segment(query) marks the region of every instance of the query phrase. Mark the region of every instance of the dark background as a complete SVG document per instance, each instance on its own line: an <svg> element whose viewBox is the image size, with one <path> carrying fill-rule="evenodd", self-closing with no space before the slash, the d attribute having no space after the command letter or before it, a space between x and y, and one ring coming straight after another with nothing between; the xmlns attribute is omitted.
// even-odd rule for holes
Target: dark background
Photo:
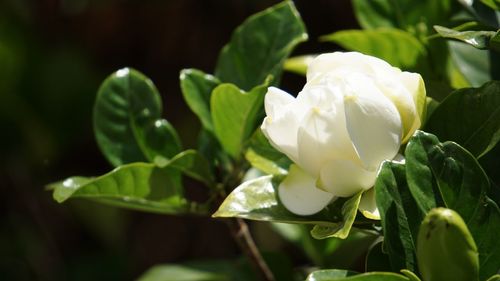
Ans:
<svg viewBox="0 0 500 281"><path fill-rule="evenodd" d="M60 205L53 201L50 192L44 190L45 184L74 175L90 176L102 174L112 169L99 152L93 137L91 115L94 97L101 81L112 72L124 66L134 67L149 76L160 90L164 103L164 116L176 127L186 147L193 147L199 124L182 99L178 81L179 71L184 68L197 68L209 73L213 70L219 50L229 39L232 32L245 18L274 4L279 1L233 0L122 1L114 0L1 0L0 8L0 280L133 280L151 266L161 263L178 263L196 259L235 258L239 253L224 224L219 221L206 218L163 216L111 208L86 201L74 200ZM297 48L293 54L319 53L338 49L333 44L317 42L318 36L342 29L357 28L349 0L295 1L309 32L310 40ZM287 72L283 78L283 87L291 92L298 92L305 80L301 77ZM288 245L283 245L282 251L288 251L297 265L304 261L299 252ZM267 236L261 244L265 251Z"/></svg>

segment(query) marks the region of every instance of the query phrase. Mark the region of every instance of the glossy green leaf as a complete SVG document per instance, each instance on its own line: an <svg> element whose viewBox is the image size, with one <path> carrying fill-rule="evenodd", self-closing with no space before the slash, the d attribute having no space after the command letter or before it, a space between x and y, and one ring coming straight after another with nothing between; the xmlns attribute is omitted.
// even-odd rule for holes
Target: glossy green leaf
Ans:
<svg viewBox="0 0 500 281"><path fill-rule="evenodd" d="M436 108L426 124L426 131L435 134L441 141L449 140L457 142L477 157L481 157L494 147L500 140L500 81L491 81L478 88L469 88L457 90L451 94Z"/></svg>
<svg viewBox="0 0 500 281"><path fill-rule="evenodd" d="M429 30L433 25L445 22L449 17L452 11L453 5L453 0L443 0L439 1L431 0L422 0L418 1L412 0L401 0L397 1L387 0L373 0L369 1L361 0L353 0L352 2L356 18L360 24L364 29L371 29L383 27L391 27L398 28L409 31L415 31L416 28L421 28L419 24L423 23ZM421 33L426 30L417 30Z"/></svg>
<svg viewBox="0 0 500 281"><path fill-rule="evenodd" d="M500 267L500 241L495 233L500 233L500 210L497 204L489 197L492 192L488 178L475 158L466 150L454 142L448 142L440 143L436 136L418 131L409 142L406 154L408 162L415 161L415 166L420 169L415 169L408 166L408 174L412 173L414 177L423 177L428 182L435 180L439 189L439 194L442 198L442 207L453 209L463 218L470 230L478 247L480 262L480 281L497 272ZM420 168L426 166L427 170Z"/></svg>
<svg viewBox="0 0 500 281"><path fill-rule="evenodd" d="M490 38L495 35L495 31L459 31L441 26L434 26L434 28L438 33L441 36L445 38L455 39L466 43L476 48L481 49L487 49L489 45Z"/></svg>
<svg viewBox="0 0 500 281"><path fill-rule="evenodd" d="M394 28L378 28L380 29L360 30L344 30L320 37L322 41L326 41L333 42L343 47L344 49L356 51L369 55L375 56L389 62L391 65L405 69L415 68L419 62L420 58L426 56L426 52L425 48L419 40L411 34L402 30Z"/></svg>
<svg viewBox="0 0 500 281"><path fill-rule="evenodd" d="M406 276L409 280L410 281L421 281L421 279L414 273L413 272L406 269L404 269L400 271L402 274Z"/></svg>
<svg viewBox="0 0 500 281"><path fill-rule="evenodd" d="M234 31L230 41L222 50L218 59L215 74L222 82L232 83L243 89L248 90L263 83L268 75L272 75L276 79L272 82L278 84L282 69L282 65L294 47L299 43L307 39L307 34L303 23L292 1L285 1L250 17Z"/></svg>
<svg viewBox="0 0 500 281"><path fill-rule="evenodd" d="M61 203L71 198L84 198L96 200L100 202L117 206L138 210L159 213L171 214L186 213L190 211L190 206L183 196L183 190L180 181L180 173L176 170L170 167L160 168L150 163L134 163L121 166L106 174L95 178L74 177L49 185L53 190L53 197L57 202Z"/></svg>
<svg viewBox="0 0 500 281"><path fill-rule="evenodd" d="M210 99L213 89L220 84L219 80L213 76L196 69L183 69L180 74L180 85L184 99L190 108L199 118L203 127L207 130L213 132L213 124L210 109Z"/></svg>
<svg viewBox="0 0 500 281"><path fill-rule="evenodd" d="M303 56L298 56L289 58L285 61L284 66L284 70L305 76L307 71L308 66L311 62L317 55L301 55Z"/></svg>
<svg viewBox="0 0 500 281"><path fill-rule="evenodd" d="M247 92L241 90L233 84L222 84L214 89L211 99L211 105L212 119L214 123L214 130L217 138L225 151L235 158L239 158L244 144L250 137L262 120L263 116L263 107L264 97L267 91L267 82L264 85L258 86Z"/></svg>
<svg viewBox="0 0 500 281"><path fill-rule="evenodd" d="M152 162L158 157L167 159L177 154L181 148L180 141L174 128L166 120L161 119L162 109L160 96L156 88L150 80L142 74L134 69L124 68L110 75L102 84L97 95L94 107L93 116L94 130L97 142L101 150L110 163L115 166L133 162Z"/></svg>
<svg viewBox="0 0 500 281"><path fill-rule="evenodd" d="M381 216L381 220L384 236L384 248L388 255L393 270L398 271L402 269L408 269L414 272L417 268L415 252L418 230L424 214L421 212L411 194L406 179L406 172L404 164L393 162L384 162L377 178L375 185L376 199L378 208Z"/></svg>
<svg viewBox="0 0 500 281"><path fill-rule="evenodd" d="M323 239L333 237L344 239L349 235L351 229L357 214L359 205L363 192L359 192L347 200L342 206L341 212L342 216L342 222L337 225L333 227L332 226L316 225L314 227L311 231L312 236L317 239Z"/></svg>
<svg viewBox="0 0 500 281"><path fill-rule="evenodd" d="M345 270L340 270L332 269L330 270L322 270L316 271L312 273L307 277L306 281L355 281L408 281L409 279L402 275L390 272L372 272L360 274Z"/></svg>
<svg viewBox="0 0 500 281"><path fill-rule="evenodd" d="M261 171L266 174L275 175L285 175L287 174L287 170L281 167L275 162L264 157L258 154L254 151L254 150L250 149L245 153L245 157L248 162L255 168Z"/></svg>
<svg viewBox="0 0 500 281"><path fill-rule="evenodd" d="M209 164L207 160L200 154L194 150L187 150L178 154L168 161L164 163L159 162L155 163L160 167L168 166L181 172L190 177L206 184L207 186L212 187L214 186L214 177Z"/></svg>
<svg viewBox="0 0 500 281"><path fill-rule="evenodd" d="M346 233L346 227L350 228L350 224L343 221L342 206L349 200L345 198L339 198L333 202L320 212L310 216L298 216L288 211L279 201L277 193L277 188L282 177L274 177L271 175L257 178L243 183L231 192L220 206L216 213L212 217L238 217L248 219L264 221L318 225L337 229ZM328 233L333 236L336 233Z"/></svg>

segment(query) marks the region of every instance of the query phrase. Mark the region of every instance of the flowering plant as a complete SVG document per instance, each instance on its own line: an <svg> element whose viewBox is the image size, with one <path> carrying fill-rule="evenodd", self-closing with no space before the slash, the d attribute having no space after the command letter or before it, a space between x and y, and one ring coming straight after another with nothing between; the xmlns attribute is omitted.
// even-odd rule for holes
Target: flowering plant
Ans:
<svg viewBox="0 0 500 281"><path fill-rule="evenodd" d="M159 93L152 82L138 71L128 68L119 70L105 80L98 92L94 109L94 129L98 146L115 169L99 177L73 177L50 185L55 200L60 202L79 197L95 199L102 203L143 211L175 215L200 215L226 219L241 247L263 280L273 280L278 269L269 267L255 246L244 219L272 222L276 231L299 245L322 270L311 268L295 277L310 280L444 280L499 280L500 246L496 235L500 230L500 199L498 187L498 142L500 138L500 81L495 81L499 46L498 21L492 21L490 16L499 14L497 1L409 1L403 2L353 0L353 7L363 30L346 30L323 36L322 40L335 43L348 51L288 58L296 45L308 39L305 27L292 1L286 1L251 17L238 28L221 52L213 75L194 69L184 69L180 75L181 90L187 104L201 121L199 147L184 150L174 127L163 118ZM358 273L325 262L332 256L339 255L338 244L349 245L348 257L358 248L348 241L361 245L365 267ZM283 69L306 75L306 85L295 97L278 88ZM207 200L192 201L185 193L183 180L186 176L206 186ZM226 280L235 276L212 269ZM453 17L458 13L466 18L466 23ZM146 273L143 280L152 280L154 273ZM452 30L437 24L450 26L461 24Z"/></svg>

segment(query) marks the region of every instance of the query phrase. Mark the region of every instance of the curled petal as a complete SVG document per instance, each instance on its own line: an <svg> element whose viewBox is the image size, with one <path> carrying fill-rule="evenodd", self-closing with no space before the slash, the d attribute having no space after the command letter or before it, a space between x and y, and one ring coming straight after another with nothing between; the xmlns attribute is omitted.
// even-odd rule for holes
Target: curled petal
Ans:
<svg viewBox="0 0 500 281"><path fill-rule="evenodd" d="M376 170L370 171L355 163L350 160L344 159L336 159L328 162L321 170L317 186L324 190L329 192L338 197L350 197L362 190L367 190L373 186L376 178Z"/></svg>
<svg viewBox="0 0 500 281"><path fill-rule="evenodd" d="M331 193L326 192L319 189L315 186L315 179L295 165L291 165L289 173L279 186L278 191L280 200L285 207L291 212L298 215L311 215L320 211L329 204L334 197Z"/></svg>
<svg viewBox="0 0 500 281"><path fill-rule="evenodd" d="M285 106L293 102L295 99L293 96L282 90L278 88L274 87L269 87L267 93L266 93L264 102L266 115L274 119L279 118L279 116L283 114L283 111L287 109Z"/></svg>
<svg viewBox="0 0 500 281"><path fill-rule="evenodd" d="M401 143L401 138L402 128L400 116L395 106L389 99L382 95L375 95L371 96L345 96L344 101L347 131L358 155L367 169L377 169L381 162L387 159L392 159L398 151Z"/></svg>
<svg viewBox="0 0 500 281"><path fill-rule="evenodd" d="M361 213L367 218L376 220L380 220L380 216L379 211L377 207L376 202L375 192L374 188L371 188L363 193L358 208Z"/></svg>
<svg viewBox="0 0 500 281"><path fill-rule="evenodd" d="M412 123L404 133L403 138L403 143L405 143L421 125L422 121L425 117L426 99L426 91L424 81L419 73L402 72L400 77L404 85L408 91L411 95L416 109L416 115Z"/></svg>

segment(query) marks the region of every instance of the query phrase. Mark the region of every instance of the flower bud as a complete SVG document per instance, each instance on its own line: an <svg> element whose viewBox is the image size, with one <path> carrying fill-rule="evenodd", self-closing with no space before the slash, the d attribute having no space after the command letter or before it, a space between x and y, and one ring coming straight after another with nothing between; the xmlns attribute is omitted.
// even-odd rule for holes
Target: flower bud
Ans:
<svg viewBox="0 0 500 281"><path fill-rule="evenodd" d="M417 256L418 266L424 281L441 281L445 280L464 281L477 281L479 272L479 261L477 248L472 236L463 220L458 213L450 209L444 208L435 208L428 213L420 226L417 243Z"/></svg>

